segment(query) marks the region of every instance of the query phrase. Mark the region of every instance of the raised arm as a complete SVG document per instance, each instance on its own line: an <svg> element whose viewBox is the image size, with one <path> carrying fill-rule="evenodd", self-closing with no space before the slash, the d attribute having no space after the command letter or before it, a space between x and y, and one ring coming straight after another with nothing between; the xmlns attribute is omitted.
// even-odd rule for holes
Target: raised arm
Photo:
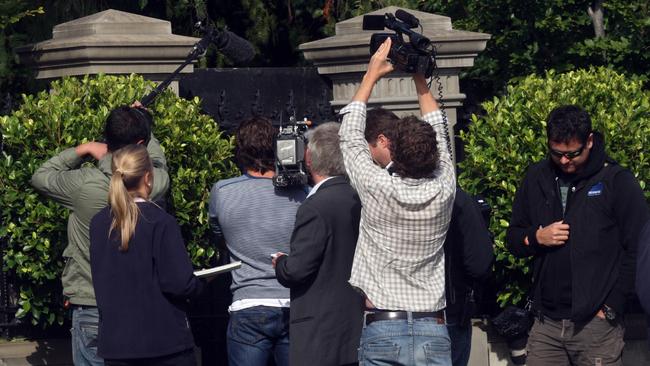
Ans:
<svg viewBox="0 0 650 366"><path fill-rule="evenodd" d="M382 44L371 58L366 73L363 78L359 88L352 99L353 102L357 101L366 104L368 101L375 84L382 77L392 71L394 67L387 59L391 45L391 39L387 38L385 42Z"/></svg>
<svg viewBox="0 0 650 366"><path fill-rule="evenodd" d="M73 201L80 186L84 181L84 171L79 169L84 161L84 157L89 155L98 160L104 157L107 151L106 144L97 142L87 142L76 147L64 150L47 161L36 170L31 179L30 183L40 193L54 200L68 208L73 208Z"/></svg>
<svg viewBox="0 0 650 366"><path fill-rule="evenodd" d="M456 180L455 167L451 153L451 146L448 126L445 122L443 112L439 109L438 104L432 94L423 75L414 73L413 77L423 120L431 125L436 133L436 141L439 154L439 176L444 187L454 192L456 184Z"/></svg>
<svg viewBox="0 0 650 366"><path fill-rule="evenodd" d="M438 104L432 94L428 86L427 85L426 80L422 74L414 74L413 79L415 83L418 100L420 107L421 115L424 116L432 112L439 110Z"/></svg>
<svg viewBox="0 0 650 366"><path fill-rule="evenodd" d="M350 104L341 110L343 120L339 132L341 151L343 156L347 174L353 187L362 192L361 187L368 187L376 183L375 178L377 174L389 174L373 162L364 134L366 119L366 105L376 82L384 75L393 70L393 66L387 59L390 48L391 41L389 37L379 48L371 58L366 72L359 87ZM364 193L360 192L363 201Z"/></svg>

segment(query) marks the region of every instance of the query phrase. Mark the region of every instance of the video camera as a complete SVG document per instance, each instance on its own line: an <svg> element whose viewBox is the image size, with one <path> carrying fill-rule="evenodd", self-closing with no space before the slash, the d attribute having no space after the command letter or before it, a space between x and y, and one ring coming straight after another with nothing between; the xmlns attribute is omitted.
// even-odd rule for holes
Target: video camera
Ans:
<svg viewBox="0 0 650 366"><path fill-rule="evenodd" d="M312 121L305 119L302 121L297 121L295 117L291 117L289 125L285 127L280 127L280 131L276 138L275 145L275 153L276 157L275 164L275 175L273 178L273 185L280 188L292 186L306 185L308 181L308 175L305 160L305 152L307 141L305 134Z"/></svg>
<svg viewBox="0 0 650 366"><path fill-rule="evenodd" d="M387 38L391 38L392 43L388 57L396 68L408 73L421 73L427 78L431 77L435 68L434 57L435 50L431 41L426 37L420 33L415 32L411 29L416 28L421 25L419 19L413 15L400 9L395 12L395 15L388 13L384 15L366 15L363 19L363 30L382 30L386 28L394 31L396 33L376 33L371 36L370 45L370 55L374 54L379 47ZM403 36L406 35L409 37L409 43L405 42Z"/></svg>

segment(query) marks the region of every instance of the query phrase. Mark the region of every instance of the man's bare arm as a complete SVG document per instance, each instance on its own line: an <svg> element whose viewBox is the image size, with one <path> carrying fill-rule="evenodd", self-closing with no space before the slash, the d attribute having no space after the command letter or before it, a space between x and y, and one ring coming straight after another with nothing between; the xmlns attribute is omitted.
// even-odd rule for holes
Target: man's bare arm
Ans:
<svg viewBox="0 0 650 366"><path fill-rule="evenodd" d="M394 67L387 59L391 44L391 39L387 38L385 42L382 44L371 58L366 72L363 78L359 88L353 97L353 101L359 101L367 104L374 86L379 79L392 71Z"/></svg>
<svg viewBox="0 0 650 366"><path fill-rule="evenodd" d="M429 113L435 111L439 109L438 104L436 101L427 85L425 77L421 74L414 74L413 77L414 83L415 81L416 90L420 107L421 115L424 116Z"/></svg>

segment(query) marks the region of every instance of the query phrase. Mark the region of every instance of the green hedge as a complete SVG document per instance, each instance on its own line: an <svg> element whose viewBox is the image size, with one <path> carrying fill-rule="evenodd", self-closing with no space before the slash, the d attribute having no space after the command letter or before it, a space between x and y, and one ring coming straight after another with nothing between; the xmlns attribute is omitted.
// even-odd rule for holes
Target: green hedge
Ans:
<svg viewBox="0 0 650 366"><path fill-rule="evenodd" d="M134 75L123 77L101 75L82 79L70 78L55 81L49 90L34 96L24 96L21 107L10 115L0 117L4 146L0 162L0 208L2 215L0 238L5 245L3 249L3 271L7 271L19 284L19 305L18 316L44 326L63 321L59 277L63 267L62 251L67 241L66 227L68 212L59 205L35 192L29 184L29 180L35 169L52 156L64 149L87 141L100 139L106 116L114 107L130 103L144 95L154 84ZM171 206L180 224L193 262L197 265L203 265L216 254L208 235L207 203L211 184L218 180L235 175L237 170L230 160L233 144L232 140L224 138L214 120L200 113L200 102L197 98L188 101L177 97L168 91L160 96L151 108L155 121L154 133L160 141L167 158L171 180Z"/></svg>
<svg viewBox="0 0 650 366"><path fill-rule="evenodd" d="M524 176L527 167L533 162L545 158L547 149L545 127L546 117L552 109L563 104L577 104L586 109L591 116L594 129L604 133L607 153L622 165L632 170L645 191L646 199L650 198L650 192L644 189L650 180L650 93L643 89L643 83L638 78L625 76L605 68L593 68L561 74L550 72L544 77L530 76L507 87L507 95L484 103L485 115L481 117L473 116L469 131L460 135L465 144L466 158L461 164L460 185L470 192L484 194L494 209L490 227L495 235L496 264L495 269L500 288L498 300L501 305L520 303L525 297L530 281L528 261L513 257L504 246L505 234L511 215L511 207L515 192Z"/></svg>

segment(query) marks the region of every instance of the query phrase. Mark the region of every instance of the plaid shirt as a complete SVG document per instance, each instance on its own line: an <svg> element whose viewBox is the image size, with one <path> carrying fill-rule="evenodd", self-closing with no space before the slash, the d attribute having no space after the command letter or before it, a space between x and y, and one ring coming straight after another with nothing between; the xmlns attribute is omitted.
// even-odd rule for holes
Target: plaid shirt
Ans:
<svg viewBox="0 0 650 366"><path fill-rule="evenodd" d="M432 178L415 179L399 177L374 164L364 134L366 115L366 105L361 102L352 102L340 111L344 116L339 134L346 170L361 199L362 206L359 236L350 281L351 285L362 290L375 307L380 309L410 311L436 311L445 308L445 276L443 246L450 220L455 191L455 170L446 141L447 131L443 123L442 112L438 110L427 114L422 118L434 128L440 155L439 165Z"/></svg>

